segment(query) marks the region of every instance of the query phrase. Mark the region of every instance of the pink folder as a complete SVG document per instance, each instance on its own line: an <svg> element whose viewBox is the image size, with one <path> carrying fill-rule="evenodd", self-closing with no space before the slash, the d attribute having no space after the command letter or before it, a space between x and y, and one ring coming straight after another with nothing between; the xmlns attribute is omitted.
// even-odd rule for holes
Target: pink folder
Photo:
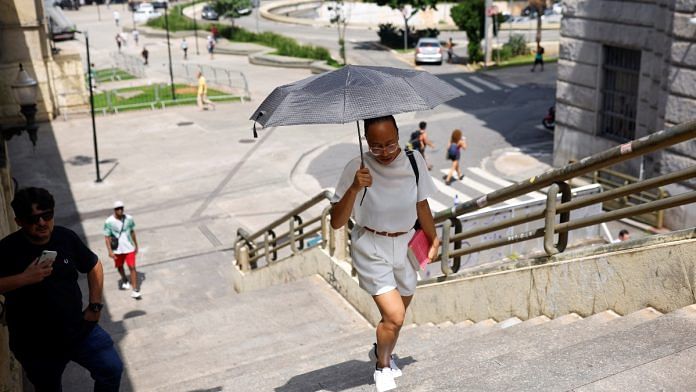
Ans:
<svg viewBox="0 0 696 392"><path fill-rule="evenodd" d="M408 257L413 265L414 269L418 269L425 270L427 264L431 261L428 257L428 253L430 249L431 244L428 238L425 234L424 231L419 229L408 243Z"/></svg>

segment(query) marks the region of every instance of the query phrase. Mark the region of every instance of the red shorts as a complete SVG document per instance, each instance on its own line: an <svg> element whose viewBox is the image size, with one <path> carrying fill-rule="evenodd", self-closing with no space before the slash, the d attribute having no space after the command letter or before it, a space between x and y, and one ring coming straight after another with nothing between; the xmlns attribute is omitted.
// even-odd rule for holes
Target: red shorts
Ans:
<svg viewBox="0 0 696 392"><path fill-rule="evenodd" d="M136 255L135 251L130 253L124 254L115 254L114 263L115 261L115 267L117 268L121 268L125 262L129 268L134 268L136 263Z"/></svg>

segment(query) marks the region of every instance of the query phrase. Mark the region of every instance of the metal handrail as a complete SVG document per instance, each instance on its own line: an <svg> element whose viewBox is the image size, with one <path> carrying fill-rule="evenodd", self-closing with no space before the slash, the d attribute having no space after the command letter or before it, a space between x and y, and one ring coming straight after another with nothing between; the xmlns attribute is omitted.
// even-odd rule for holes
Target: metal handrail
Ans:
<svg viewBox="0 0 696 392"><path fill-rule="evenodd" d="M584 158L578 162L570 164L561 168L553 169L539 175L495 191L476 199L465 202L452 209L438 212L434 217L436 223L442 222L447 219L478 210L487 206L497 204L519 196L545 188L556 182L563 181L586 174L600 168L608 166L652 152L696 137L696 120L691 120L673 127L609 149L591 156Z"/></svg>
<svg viewBox="0 0 696 392"><path fill-rule="evenodd" d="M564 251L567 240L564 233L587 226L690 203L696 202L696 192L677 195L581 219L569 220L570 211L605 201L636 194L657 187L687 180L696 177L696 167L690 167L677 172L666 174L575 200L570 200L569 188L565 181L623 161L692 139L696 137L696 120L692 120L673 127L609 149L558 169L552 169L542 174L492 192L448 210L438 212L434 216L435 223L443 226L442 253L439 257L444 275L449 275L458 272L460 259L464 255L535 238L545 237L545 249L548 255ZM330 205L323 209L320 219L316 217L298 225L293 223L298 215L325 200L330 200L333 195L330 191L323 191L261 229L251 234L241 228L237 230L237 243L234 250L237 257L243 242L248 245L250 252L265 249L265 253L251 256L254 261L289 245L293 248L293 254L298 252L295 242L321 230L323 235ZM546 208L534 213L463 232L459 216L529 193L538 191L549 186ZM545 218L545 227L461 249L461 240ZM274 239L272 245L267 238L257 245L256 239L290 220L289 242L278 244L278 239ZM321 227L296 236L297 230L321 220ZM558 190L564 190L563 203L556 204ZM562 214L561 224L555 222L555 214ZM560 234L559 243L553 244L554 234ZM321 245L327 247L327 241L324 237ZM455 233L450 233L454 224ZM454 249L450 249L450 243L454 244ZM449 266L450 258L453 264Z"/></svg>

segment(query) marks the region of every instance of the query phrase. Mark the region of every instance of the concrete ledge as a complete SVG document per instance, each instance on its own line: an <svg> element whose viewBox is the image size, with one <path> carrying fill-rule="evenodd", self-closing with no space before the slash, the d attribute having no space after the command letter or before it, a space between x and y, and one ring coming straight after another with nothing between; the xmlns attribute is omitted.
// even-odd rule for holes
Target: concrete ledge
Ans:
<svg viewBox="0 0 696 392"><path fill-rule="evenodd" d="M526 320L542 315L553 318L574 312L584 317L609 310L625 315L649 306L667 313L696 302L696 228L624 243L607 245L568 253L549 259L549 263L512 270L430 284L420 285L407 314L406 323L478 321L488 319L503 320L513 317ZM350 264L332 258L324 249L314 248L265 268L245 272L233 267L234 287L238 292L254 290L292 281L318 273L344 297L374 326L380 317L371 297L359 287L356 279L350 276Z"/></svg>

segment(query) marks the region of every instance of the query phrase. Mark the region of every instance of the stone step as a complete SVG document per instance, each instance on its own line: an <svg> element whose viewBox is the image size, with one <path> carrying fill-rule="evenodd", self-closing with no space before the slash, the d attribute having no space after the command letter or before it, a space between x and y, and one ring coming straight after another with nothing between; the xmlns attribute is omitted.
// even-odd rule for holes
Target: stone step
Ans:
<svg viewBox="0 0 696 392"><path fill-rule="evenodd" d="M671 313L645 321L645 313L631 319L637 324L631 327L612 322L606 324L605 334L552 351L545 351L543 355L507 366L504 371L492 372L474 377L453 377L430 384L441 390L457 390L462 385L468 385L467 389L476 391L505 390L569 390L581 387L603 379L608 378L692 348L696 345L696 305L691 305ZM693 377L683 373L680 378L689 377Z"/></svg>

